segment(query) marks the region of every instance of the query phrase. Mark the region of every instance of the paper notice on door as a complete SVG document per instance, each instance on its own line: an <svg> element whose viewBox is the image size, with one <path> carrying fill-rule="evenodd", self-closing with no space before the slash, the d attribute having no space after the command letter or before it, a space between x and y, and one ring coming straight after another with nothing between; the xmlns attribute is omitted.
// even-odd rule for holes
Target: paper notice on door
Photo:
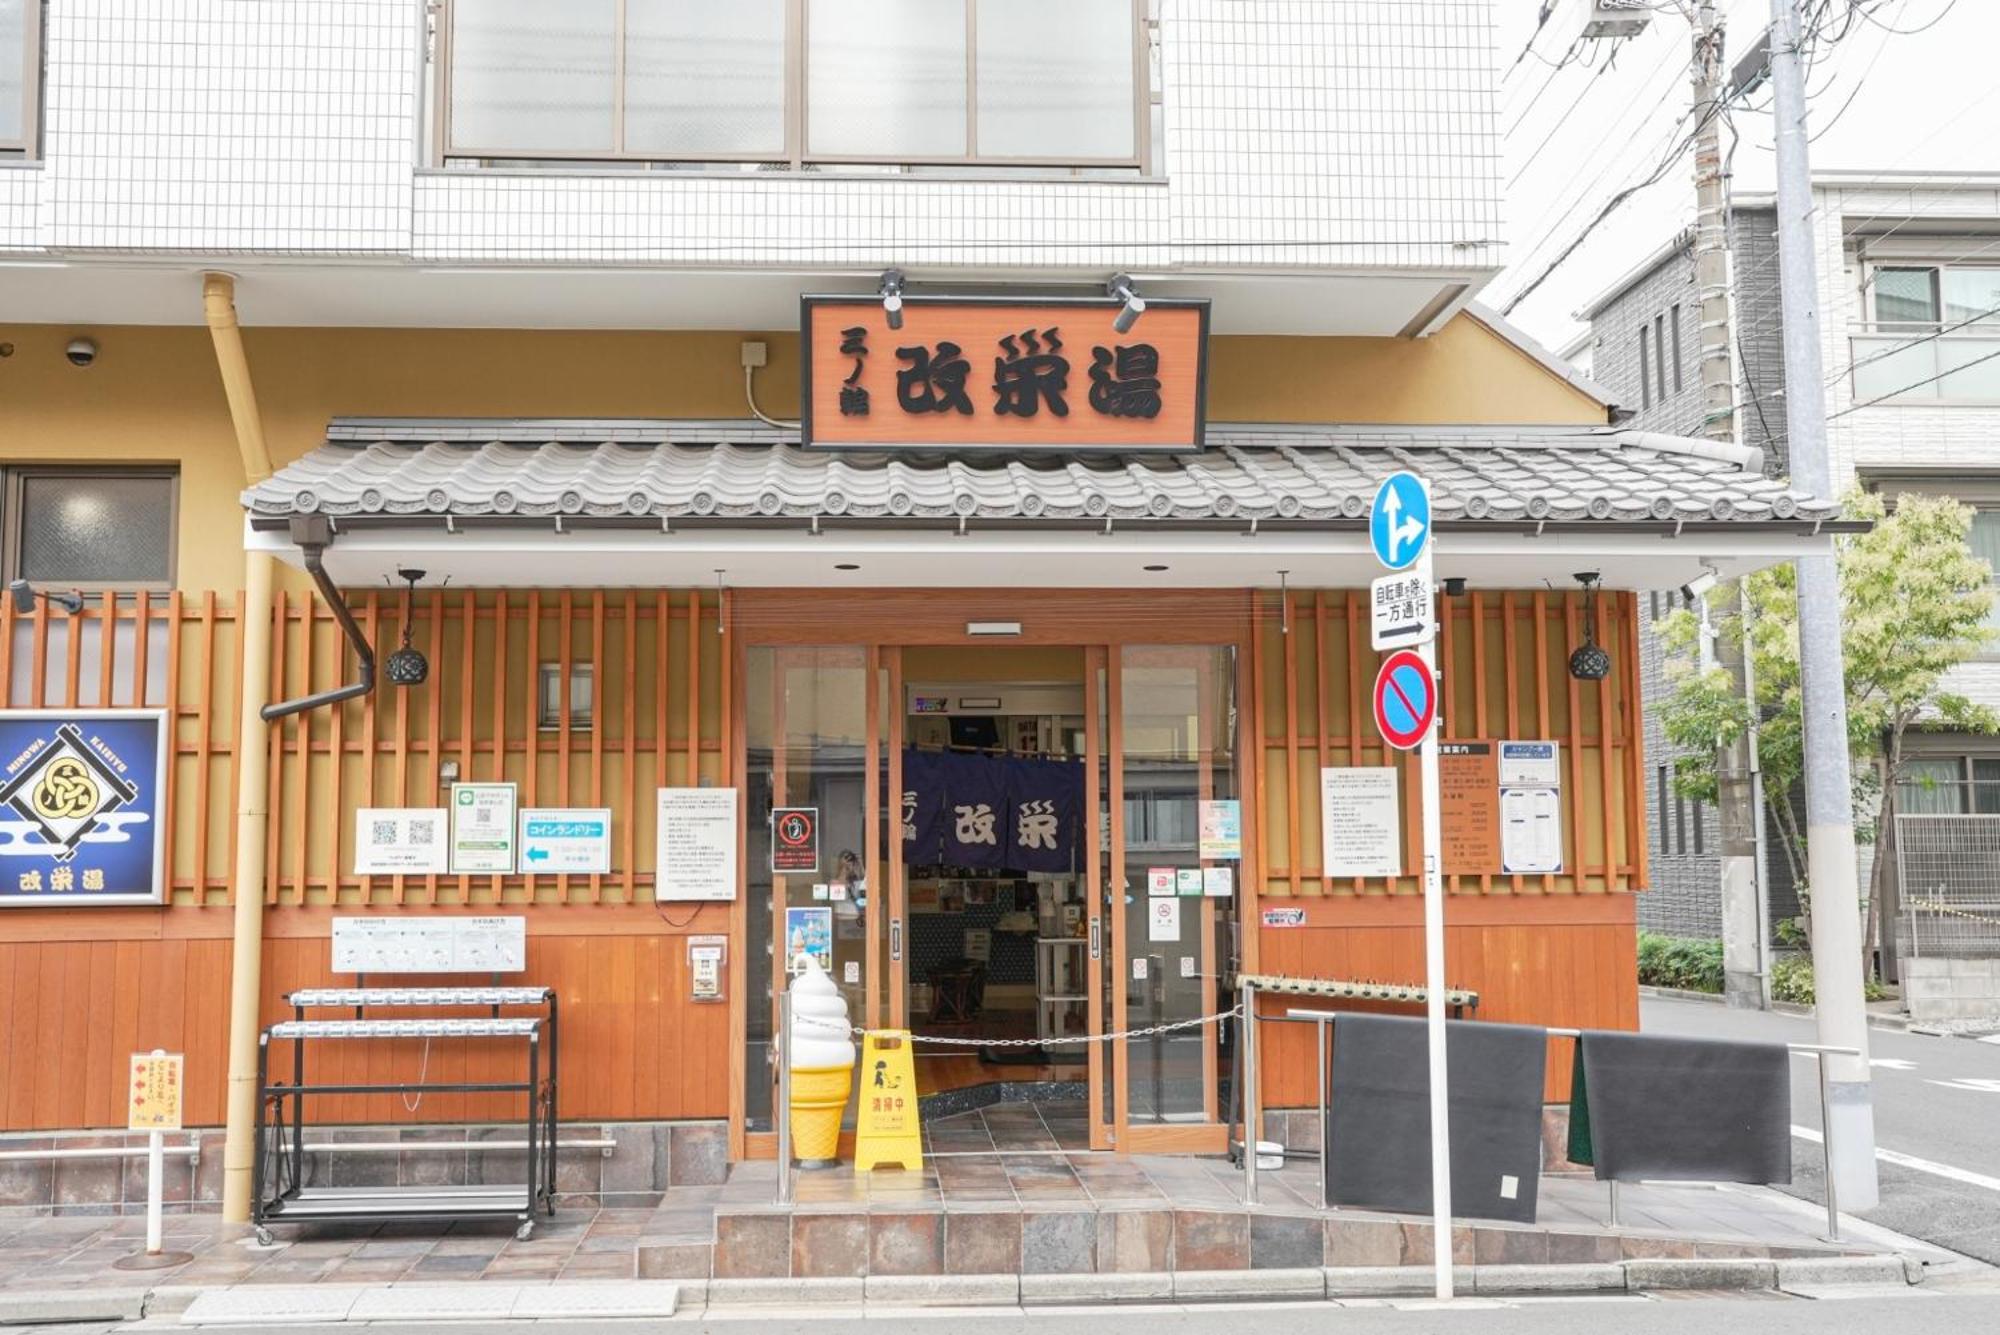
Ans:
<svg viewBox="0 0 2000 1335"><path fill-rule="evenodd" d="M1154 867L1147 871L1149 896L1170 896L1176 893L1176 869Z"/></svg>
<svg viewBox="0 0 2000 1335"><path fill-rule="evenodd" d="M1179 942L1181 934L1181 922L1180 903L1177 898L1157 898L1149 902L1149 928L1148 939L1152 942Z"/></svg>
<svg viewBox="0 0 2000 1335"><path fill-rule="evenodd" d="M1324 874L1333 877L1392 877L1401 875L1401 835L1397 769L1382 767L1327 767L1321 769L1321 826Z"/></svg>
<svg viewBox="0 0 2000 1335"><path fill-rule="evenodd" d="M1233 892L1233 867L1225 866L1209 866L1203 869L1203 895L1212 898L1228 898Z"/></svg>

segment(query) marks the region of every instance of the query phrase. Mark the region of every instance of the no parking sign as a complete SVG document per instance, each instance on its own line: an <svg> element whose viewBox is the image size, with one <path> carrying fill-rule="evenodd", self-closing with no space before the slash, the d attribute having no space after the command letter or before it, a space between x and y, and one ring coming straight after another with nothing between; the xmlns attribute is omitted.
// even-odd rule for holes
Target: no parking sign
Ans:
<svg viewBox="0 0 2000 1335"><path fill-rule="evenodd" d="M1390 655L1379 669L1373 693L1374 718L1377 728L1390 746L1400 750L1415 750L1429 733L1436 716L1437 692L1433 670L1417 652L1405 650Z"/></svg>

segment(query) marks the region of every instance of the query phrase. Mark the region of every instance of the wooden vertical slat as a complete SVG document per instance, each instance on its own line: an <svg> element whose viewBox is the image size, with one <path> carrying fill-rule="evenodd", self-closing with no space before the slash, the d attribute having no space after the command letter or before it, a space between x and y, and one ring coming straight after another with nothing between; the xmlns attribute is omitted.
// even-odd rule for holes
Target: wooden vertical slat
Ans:
<svg viewBox="0 0 2000 1335"><path fill-rule="evenodd" d="M1098 959L1086 957L1087 1033L1094 1038L1104 1032L1104 988L1109 926L1104 917L1104 829L1099 814L1103 807L1100 770L1103 762L1102 716L1100 707L1099 678L1104 669L1102 648L1086 647L1084 658L1085 787L1084 814L1086 940L1094 923L1100 953ZM1110 1058L1100 1042L1089 1044L1087 1096L1091 1149L1110 1149L1105 1133L1103 1062ZM1250 879L1246 874L1241 891L1248 896ZM901 707L902 693L899 687L895 697ZM1245 767L1254 771L1254 762Z"/></svg>
<svg viewBox="0 0 2000 1335"><path fill-rule="evenodd" d="M882 844L881 833L881 693L879 683L880 649L871 643L864 650L863 860L869 886L882 887L887 879L881 875ZM886 968L882 921L885 910L894 906L882 904L878 893L876 909L865 914L863 959L865 1024L871 1028L882 1026L880 969ZM694 640L699 608L698 595L690 598L690 643ZM698 735L695 718L690 717L691 743ZM690 671L696 664L691 654ZM690 750L691 763L696 753Z"/></svg>
<svg viewBox="0 0 2000 1335"><path fill-rule="evenodd" d="M266 769L266 813L279 814L285 809L287 748L285 738L288 726L304 726L302 717L296 725L281 720L265 727ZM289 633L289 595L284 589L274 590L272 649L266 675L268 698L274 702L286 699L287 638ZM268 828L263 871L265 879L264 898L266 905L277 904L281 899L279 870L284 838L290 834L303 850L306 835L303 824L287 826L274 822ZM307 785L303 775L297 785L301 802ZM306 690L310 689L310 676L306 678Z"/></svg>
<svg viewBox="0 0 2000 1335"><path fill-rule="evenodd" d="M1619 794L1616 787L1622 771L1617 762L1622 753L1614 725L1610 675L1608 675L1597 682L1598 716L1599 720L1597 757L1600 786L1600 806L1603 825L1604 889L1608 893L1616 888L1619 866L1622 860L1614 846L1613 835ZM1599 593L1596 601L1597 629L1607 649L1616 642L1616 598ZM1612 620L1612 629L1607 631L1604 618L1608 615Z"/></svg>
<svg viewBox="0 0 2000 1335"><path fill-rule="evenodd" d="M1580 892L1591 869L1583 857L1585 846L1582 824L1583 806L1581 788L1582 765L1579 747L1581 742L1580 714L1581 706L1580 682L1564 670L1567 696L1567 716L1565 747L1568 772L1563 783L1570 850L1565 864L1571 870L1573 887ZM1565 655L1580 643L1578 598L1566 591L1562 596L1564 639L1561 651Z"/></svg>
<svg viewBox="0 0 2000 1335"><path fill-rule="evenodd" d="M213 589L203 593L201 622L202 648L199 681L200 692L196 715L196 780L198 784L195 807L196 820L194 884L195 903L204 903L208 886L208 845L212 788L210 772L211 722L215 652L216 598Z"/></svg>
<svg viewBox="0 0 2000 1335"><path fill-rule="evenodd" d="M31 646L31 697L28 703L30 708L44 708L48 705L47 686L48 602L44 599L36 599L35 605Z"/></svg>
<svg viewBox="0 0 2000 1335"><path fill-rule="evenodd" d="M731 595L727 589L719 593L718 614L718 628L720 644L718 681L719 695L718 713L719 769L719 784L729 787L734 781L734 750L729 741L729 721L733 704L732 689L735 675L733 668L734 658Z"/></svg>
<svg viewBox="0 0 2000 1335"><path fill-rule="evenodd" d="M624 801L626 814L622 847L623 890L625 902L638 902L635 838L637 824L640 818L639 789L636 768L636 708L637 686L636 648L640 631L636 589L626 588L623 598L624 635L622 645L621 735L624 771Z"/></svg>
<svg viewBox="0 0 2000 1335"><path fill-rule="evenodd" d="M1111 886L1116 887L1129 883L1125 863L1125 828L1122 795L1124 788L1122 666L1122 649L1114 644L1106 651L1107 694L1111 843ZM1112 969L1113 1032L1127 1030L1127 972L1129 968L1128 909L1124 895L1114 893L1110 928ZM1114 1138L1121 1150L1130 1144L1129 1043L1113 1043ZM1259 727L1259 755L1263 755L1263 733Z"/></svg>
<svg viewBox="0 0 2000 1335"><path fill-rule="evenodd" d="M1256 816L1246 834L1246 852L1255 853L1252 864L1245 867L1240 890L1243 917L1253 922L1259 919L1269 871L1269 824L1264 806L1268 783L1268 755L1265 701L1266 689L1262 674L1263 658L1263 609L1259 590L1249 591L1250 632L1246 655L1250 721L1248 755L1245 766L1249 781L1245 806L1246 819ZM1259 933L1246 927L1249 942L1258 942ZM1246 969L1252 967L1254 952L1246 951ZM1122 987L1122 979L1114 977L1113 981Z"/></svg>
<svg viewBox="0 0 2000 1335"><path fill-rule="evenodd" d="M388 700L394 700L395 721L391 789L392 803L396 806L409 805L411 801L408 783L409 761L411 745L411 691L407 688L393 687L378 697L377 708L383 708ZM413 629L415 610L414 594L410 594L398 603L394 615L396 636ZM395 881L395 898L398 905L407 903L412 886L408 877L398 875ZM426 885L431 884L435 878L427 875ZM446 821L448 830L450 817L447 811Z"/></svg>
<svg viewBox="0 0 2000 1335"><path fill-rule="evenodd" d="M87 611L67 615L65 622L66 651L64 681L64 708L75 709L80 705L82 646L83 633L87 622Z"/></svg>
<svg viewBox="0 0 2000 1335"><path fill-rule="evenodd" d="M375 807L382 805L378 800L377 787L378 753L377 749L381 693L377 692L373 698L364 701L361 709L363 769L360 806ZM370 644L380 644L379 629L380 623L378 595L370 589L360 618L365 640ZM359 876L360 902L366 905L373 904L378 876ZM401 876L391 879L393 896L400 902Z"/></svg>
<svg viewBox="0 0 2000 1335"><path fill-rule="evenodd" d="M244 694L243 649L246 598L243 590L238 589L233 607L224 613L235 627L235 651L228 660L235 670L230 671L231 691L225 725L228 729L228 782L225 794L226 847L221 878L222 900L226 902L233 898L233 874L238 844L238 822L232 818L239 805L244 749L253 743L253 738L238 735Z"/></svg>
<svg viewBox="0 0 2000 1335"><path fill-rule="evenodd" d="M1287 875L1290 895L1296 898L1301 894L1301 861L1302 857L1301 800L1299 789L1297 659L1295 637L1289 632L1293 619L1293 598L1288 590L1281 594L1281 637L1283 641L1283 660L1285 703L1285 723L1286 789L1289 814Z"/></svg>
<svg viewBox="0 0 2000 1335"><path fill-rule="evenodd" d="M136 596L134 608L135 636L133 675L134 693L132 702L135 707L147 705L150 699L148 674L151 667L150 640L150 627L154 614L151 593L141 590ZM0 658L0 681L9 680L6 660ZM11 651L12 637L11 631L7 636L7 651Z"/></svg>
<svg viewBox="0 0 2000 1335"><path fill-rule="evenodd" d="M97 705L101 708L113 708L117 630L119 599L116 594L107 594L101 601L98 620L99 652L99 677L97 691ZM5 681L4 674L0 674L0 681Z"/></svg>
<svg viewBox="0 0 2000 1335"><path fill-rule="evenodd" d="M1552 730L1551 726L1547 632L1549 614L1546 593L1540 589L1532 593L1532 607L1534 620L1535 664L1537 702L1536 739L1549 739ZM1553 893L1555 886L1555 875L1545 873L1542 877L1542 893Z"/></svg>
<svg viewBox="0 0 2000 1335"><path fill-rule="evenodd" d="M298 843L294 861L296 882L292 902L304 904L308 897L307 851L308 806L311 786L313 722L319 710L296 715L298 761L296 791L292 795L292 814L289 829ZM302 693L312 691L314 681L314 605L309 593L300 605L301 641L300 645ZM285 641L286 620L279 619L273 643L281 648ZM334 844L338 844L340 814L337 806L334 810ZM343 761L337 753L331 757L333 769L337 771ZM275 816L278 809L275 805L268 809ZM332 712L338 714L339 706L334 706ZM283 699L275 694L272 699Z"/></svg>
<svg viewBox="0 0 2000 1335"><path fill-rule="evenodd" d="M1490 739L1489 686L1487 667L1487 630L1484 595L1477 590L1469 594L1472 633L1475 725L1474 736L1480 739ZM1479 874L1480 894L1491 894L1494 876L1487 870Z"/></svg>
<svg viewBox="0 0 2000 1335"><path fill-rule="evenodd" d="M167 771L166 789L163 802L162 828L170 842L178 840L178 814L180 798L179 770L180 672L184 604L182 591L176 590L169 594L167 611L166 682L165 686ZM170 888L174 878L174 866L169 862L167 876Z"/></svg>
<svg viewBox="0 0 2000 1335"><path fill-rule="evenodd" d="M16 615L11 598L0 599L0 710L13 706L13 646L15 631ZM143 646L143 611L140 612L141 644ZM134 704L144 704L144 697L142 693L135 698ZM142 610L146 595L142 592L139 596ZM0 1030L0 1042L4 1042L4 1030ZM143 686L143 674L136 678ZM0 999L4 999L4 993L0 993ZM0 1111L4 1111L4 1105L0 1105Z"/></svg>
<svg viewBox="0 0 2000 1335"><path fill-rule="evenodd" d="M426 737L423 753L427 761L427 770L421 777L422 790L428 793L438 793L442 740L442 707L446 674L443 608L444 588L440 584L430 591L428 614L428 633L423 638L429 645L433 660L433 669L424 688L426 695ZM424 890L426 904L435 906L439 901L439 877L435 874L426 875ZM470 665L469 661L452 666L448 671L470 673ZM409 612L413 622L417 618L414 598Z"/></svg>
<svg viewBox="0 0 2000 1335"><path fill-rule="evenodd" d="M606 673L604 648L606 619L604 590L592 590L591 597L592 635L591 654L593 702L590 732L591 774L590 785L590 806L602 806L603 782L603 741L608 712L605 700ZM594 873L589 878L590 895L593 902L603 902L604 876Z"/></svg>
<svg viewBox="0 0 2000 1335"><path fill-rule="evenodd" d="M488 776L493 782L505 781L507 774L507 720L512 684L509 680L511 635L513 618L511 596L507 590L499 590L494 595L494 617L491 764ZM528 666L530 700L525 722L529 735L533 733L535 721L534 673L531 661ZM504 879L496 875L488 878L486 892L493 904L504 902ZM518 791L525 795L525 804L532 804L533 790L524 783ZM533 900L532 877L523 876L527 900Z"/></svg>
<svg viewBox="0 0 2000 1335"><path fill-rule="evenodd" d="M1502 645L1506 697L1505 704L1507 736L1511 739L1520 737L1519 710L1519 697L1520 691L1516 637L1517 612L1512 591L1502 592L1501 605ZM1524 887L1523 876L1515 874L1510 879L1512 893L1520 894Z"/></svg>
<svg viewBox="0 0 2000 1335"><path fill-rule="evenodd" d="M1649 885L1649 841L1646 836L1643 812L1643 750L1638 711L1642 708L1640 668L1640 637L1636 595L1632 595L1630 611L1625 620L1625 638L1621 679L1624 702L1623 721L1631 752L1625 777L1627 781L1627 806L1626 841L1633 872L1627 889L1641 890Z"/></svg>
<svg viewBox="0 0 2000 1335"><path fill-rule="evenodd" d="M474 700L478 675L476 638L477 622L477 601L475 591L465 587L460 594L460 642L459 655L462 675L460 689L457 764L462 778L469 781L476 778L474 750L475 719ZM471 901L471 877L461 875L457 882L458 903L465 904ZM442 627L437 641L443 646ZM496 698L499 671L496 666Z"/></svg>
<svg viewBox="0 0 2000 1335"><path fill-rule="evenodd" d="M700 786L700 691L701 665L700 642L701 604L699 591L690 589L688 601L686 709L688 785L692 787Z"/></svg>
<svg viewBox="0 0 2000 1335"><path fill-rule="evenodd" d="M540 729L538 721L539 707L539 686L541 595L539 589L529 589L527 597L525 649L524 653L525 675L524 693L527 703L525 718L525 748L524 769L520 791L524 805L539 806L538 791ZM535 902L539 897L538 877L531 874L522 877L528 902ZM566 707L559 711L560 716L566 718Z"/></svg>
<svg viewBox="0 0 2000 1335"><path fill-rule="evenodd" d="M1330 746L1328 720L1328 651L1326 595L1323 590L1314 592L1314 624L1315 644L1313 693L1317 727L1317 745L1315 771L1330 764ZM1321 896L1332 895L1331 877L1327 870L1326 831L1320 830L1320 846ZM1310 810L1316 799L1316 790L1306 793L1302 807Z"/></svg>
<svg viewBox="0 0 2000 1335"><path fill-rule="evenodd" d="M906 940L908 924L907 887L903 856L901 795L903 791L904 697L901 649L888 649L888 673L887 696L890 706L887 765L889 786L886 797L892 831L885 855L888 864L889 913L905 922ZM909 952L906 944L903 960L889 962L889 1027L907 1028L907 977Z"/></svg>

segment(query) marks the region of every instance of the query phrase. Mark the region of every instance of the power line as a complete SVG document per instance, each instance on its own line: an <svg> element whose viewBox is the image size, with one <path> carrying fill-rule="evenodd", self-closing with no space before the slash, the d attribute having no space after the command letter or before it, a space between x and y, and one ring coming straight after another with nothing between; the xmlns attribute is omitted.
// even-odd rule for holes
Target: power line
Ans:
<svg viewBox="0 0 2000 1335"><path fill-rule="evenodd" d="M1991 352L1889 392L1851 405L1845 408L1827 415L1827 420L1833 420L1864 408L1874 406L1890 399L1937 382L1949 376L2000 358L2000 347Z"/></svg>

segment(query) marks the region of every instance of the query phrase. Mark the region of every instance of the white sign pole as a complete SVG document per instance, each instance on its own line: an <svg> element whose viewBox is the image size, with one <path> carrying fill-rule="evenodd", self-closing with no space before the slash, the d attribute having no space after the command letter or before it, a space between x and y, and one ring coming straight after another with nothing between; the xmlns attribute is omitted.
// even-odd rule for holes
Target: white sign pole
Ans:
<svg viewBox="0 0 2000 1335"><path fill-rule="evenodd" d="M156 1129L149 1132L148 1147L148 1194L146 1210L146 1255L156 1256L163 1251L163 1205L164 1149L163 1132Z"/></svg>
<svg viewBox="0 0 2000 1335"><path fill-rule="evenodd" d="M1422 821L1427 1004L1426 1008L1432 1147L1433 1241L1436 1298L1441 1302L1453 1298L1452 1214L1446 1044L1444 896L1440 853L1442 841L1440 762L1437 737L1444 697L1441 680L1438 685L1438 708L1419 750ZM1416 566L1426 587L1432 587L1432 555L1429 543ZM1436 643L1427 639L1417 651L1435 673Z"/></svg>

